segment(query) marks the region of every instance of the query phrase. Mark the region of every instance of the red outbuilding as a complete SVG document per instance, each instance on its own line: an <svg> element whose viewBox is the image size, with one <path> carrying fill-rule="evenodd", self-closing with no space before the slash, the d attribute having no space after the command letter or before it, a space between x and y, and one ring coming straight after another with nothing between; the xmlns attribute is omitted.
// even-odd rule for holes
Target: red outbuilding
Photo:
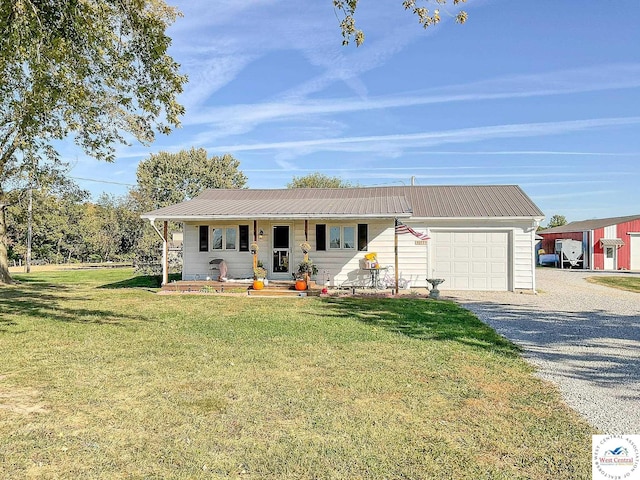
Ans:
<svg viewBox="0 0 640 480"><path fill-rule="evenodd" d="M538 234L543 237L541 248L547 253L556 253L556 240L562 240L567 239L581 241L583 249L583 268L598 270L633 270L640 271L640 215L588 220L572 222L562 226L539 231Z"/></svg>

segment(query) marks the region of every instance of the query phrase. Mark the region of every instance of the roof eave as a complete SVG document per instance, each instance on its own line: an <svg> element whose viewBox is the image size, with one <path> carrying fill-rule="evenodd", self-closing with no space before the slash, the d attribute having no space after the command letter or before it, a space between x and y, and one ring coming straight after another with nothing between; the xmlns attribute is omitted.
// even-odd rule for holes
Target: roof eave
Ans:
<svg viewBox="0 0 640 480"><path fill-rule="evenodd" d="M357 214L353 213L343 214L326 214L265 214L244 216L240 215L158 215L143 214L139 217L152 221L158 220L163 221L173 221L180 222L184 221L235 220L245 220L249 219L264 220L280 220L303 219L348 219L359 218L368 219L383 218L387 219L398 218L411 218L411 213L366 214Z"/></svg>
<svg viewBox="0 0 640 480"><path fill-rule="evenodd" d="M482 216L464 217L460 216L452 217L420 217L412 216L411 220L427 221L448 220L515 220L523 220L540 222L540 221L544 220L545 216Z"/></svg>

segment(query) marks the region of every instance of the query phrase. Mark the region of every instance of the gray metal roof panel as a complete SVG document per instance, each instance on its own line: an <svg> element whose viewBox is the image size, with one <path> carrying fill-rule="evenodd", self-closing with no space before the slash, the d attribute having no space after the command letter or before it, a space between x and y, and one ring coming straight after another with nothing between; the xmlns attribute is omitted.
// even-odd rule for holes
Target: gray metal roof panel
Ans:
<svg viewBox="0 0 640 480"><path fill-rule="evenodd" d="M562 226L546 229L539 232L540 234L567 233L589 231L632 221L636 220L640 220L640 215L631 215L633 216L614 217L599 219L594 219L579 221L574 221Z"/></svg>
<svg viewBox="0 0 640 480"><path fill-rule="evenodd" d="M246 190L209 190L196 198L182 203L162 208L145 214L144 216L157 218L186 216L219 217L233 217L272 216L276 217L293 216L396 216L408 216L411 212L410 204L405 197L392 195L382 196L326 195L321 192L297 192L293 195L287 190L256 191Z"/></svg>
<svg viewBox="0 0 640 480"><path fill-rule="evenodd" d="M362 187L327 189L215 189L207 190L194 199L143 214L145 218L213 217L292 216L334 216L338 217L355 216L369 217L378 216L410 216L428 218L541 217L545 216L521 189L514 185L495 185L491 186L415 186L393 187Z"/></svg>

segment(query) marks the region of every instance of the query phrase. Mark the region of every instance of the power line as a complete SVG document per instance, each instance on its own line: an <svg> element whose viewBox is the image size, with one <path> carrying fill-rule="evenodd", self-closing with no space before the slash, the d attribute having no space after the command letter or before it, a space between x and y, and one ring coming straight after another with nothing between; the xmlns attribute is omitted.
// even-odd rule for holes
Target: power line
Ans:
<svg viewBox="0 0 640 480"><path fill-rule="evenodd" d="M131 184L120 182L111 181L94 179L82 177L72 176L70 176L70 178L78 180L94 182L98 183L111 184L126 186L130 186L132 187L136 186L135 184Z"/></svg>

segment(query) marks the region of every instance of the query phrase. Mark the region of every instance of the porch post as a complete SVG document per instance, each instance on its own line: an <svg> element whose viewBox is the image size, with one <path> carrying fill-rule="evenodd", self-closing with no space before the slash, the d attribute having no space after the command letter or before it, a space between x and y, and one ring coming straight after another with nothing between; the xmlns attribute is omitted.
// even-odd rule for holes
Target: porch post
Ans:
<svg viewBox="0 0 640 480"><path fill-rule="evenodd" d="M308 221L309 220L305 219L304 227L305 241L306 242L308 242Z"/></svg>
<svg viewBox="0 0 640 480"><path fill-rule="evenodd" d="M163 254L162 281L162 285L168 284L168 271L169 267L168 250L168 221L164 221L163 238Z"/></svg>
<svg viewBox="0 0 640 480"><path fill-rule="evenodd" d="M253 225L253 242L257 245L258 238L257 229L257 220L254 220ZM257 251L252 252L252 254L253 259L252 260L253 265L253 269L255 270L257 266Z"/></svg>
<svg viewBox="0 0 640 480"><path fill-rule="evenodd" d="M395 283L395 292L397 296L399 293L398 286L399 288L398 257L398 244L397 221L397 217L394 221L394 245L395 263L394 267Z"/></svg>
<svg viewBox="0 0 640 480"><path fill-rule="evenodd" d="M162 286L168 283L168 223L167 221L164 221L164 235L159 231L155 224L155 218L149 218L150 223L152 227L158 235L162 240L163 244L161 266L162 264Z"/></svg>

